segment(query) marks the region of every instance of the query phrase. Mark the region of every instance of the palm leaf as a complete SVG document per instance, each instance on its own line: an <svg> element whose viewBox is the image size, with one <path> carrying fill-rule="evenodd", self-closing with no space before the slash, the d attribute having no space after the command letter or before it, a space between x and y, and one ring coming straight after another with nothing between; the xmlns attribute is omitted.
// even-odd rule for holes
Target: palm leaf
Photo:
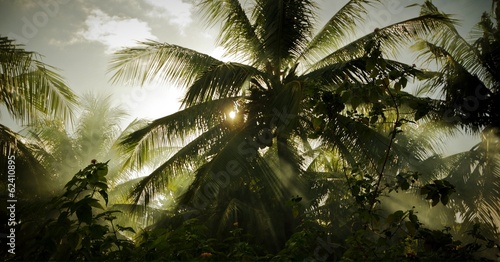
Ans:
<svg viewBox="0 0 500 262"><path fill-rule="evenodd" d="M326 55L332 53L340 48L346 38L354 37L353 33L358 25L364 21L364 15L367 14L366 6L371 4L377 1L367 0L352 0L348 2L336 13L332 17L309 42L306 50L302 53L301 58L303 57L305 61L316 61Z"/></svg>
<svg viewBox="0 0 500 262"><path fill-rule="evenodd" d="M209 67L192 85L190 85L183 100L183 106L189 107L201 103L212 100L240 95L245 83L248 83L249 79L256 76L258 77L261 73L253 67L235 63L224 63Z"/></svg>
<svg viewBox="0 0 500 262"><path fill-rule="evenodd" d="M204 162L204 159L199 156L204 156L207 151L210 152L210 147L215 148L215 147L219 148L223 147L228 137L226 134L227 130L221 125L217 125L214 127L202 134L179 150L165 162L158 166L154 171L139 182L131 193L135 203L138 203L141 199L145 199L145 204L147 205L150 199L154 198L157 192L162 190L167 184L170 176L177 176L191 171L197 166L198 162Z"/></svg>
<svg viewBox="0 0 500 262"><path fill-rule="evenodd" d="M262 45L261 41L256 35L254 26L249 19L245 11L238 0L224 0L214 1L210 0L201 2L201 10L208 25L214 25L219 22L222 22L222 27L217 39L219 45L223 47L226 52L245 62L254 63L263 60L260 50L262 50Z"/></svg>
<svg viewBox="0 0 500 262"><path fill-rule="evenodd" d="M38 198L44 194L50 188L49 186L52 181L50 181L49 173L40 163L39 159L32 154L32 149L29 145L24 143L24 139L14 132L5 126L0 124L0 165L5 171L4 181L1 182L2 187L4 187L7 193L7 171L13 169L9 167L15 167L15 181L24 181L16 190L16 194L19 194L21 198Z"/></svg>
<svg viewBox="0 0 500 262"><path fill-rule="evenodd" d="M72 116L72 112L73 108L76 104L76 97L65 83L60 75L56 73L54 68L47 65L39 60L40 56L36 53L32 52L28 52L13 43L13 41L5 37L0 37L0 101L5 105L7 110L13 118L23 123L27 123L31 121L36 120L43 116L59 117L65 120L70 120Z"/></svg>
<svg viewBox="0 0 500 262"><path fill-rule="evenodd" d="M497 149L498 143L493 140L485 140L469 151L450 156L451 162L451 168L446 179L450 181L456 188L457 193L451 196L455 200L454 204L460 211L465 223L468 228L477 221L487 224L492 233L498 230L497 224L500 219L499 213L500 207L500 183L498 182L500 177L499 153Z"/></svg>
<svg viewBox="0 0 500 262"><path fill-rule="evenodd" d="M189 86L204 72L211 66L223 63L222 62L205 54L186 48L170 44L150 41L148 42L140 42L138 47L124 49L116 53L111 62L111 66L108 72L113 72L111 79L112 83L125 82L132 85L143 85L147 83L156 83L163 84L167 82L171 82L178 86L185 87Z"/></svg>
<svg viewBox="0 0 500 262"><path fill-rule="evenodd" d="M307 42L311 36L311 32L314 19L314 10L315 6L312 1L297 0L283 1L284 0L271 1L257 0L252 17L256 25L255 31L261 40L263 48L261 51L268 59L277 74L282 67L286 63L299 56L305 48Z"/></svg>
<svg viewBox="0 0 500 262"><path fill-rule="evenodd" d="M175 146L176 141L181 143L201 131L208 130L213 127L224 121L226 113L232 109L237 98L230 97L206 102L201 104L195 105L168 116L155 120L127 135L122 137L120 143L123 146L121 150L123 154L128 155L125 166L135 169L140 167L147 161L152 150L163 145L170 146Z"/></svg>
<svg viewBox="0 0 500 262"><path fill-rule="evenodd" d="M329 54L320 60L312 64L306 71L309 71L339 62L346 61L363 56L365 52L365 46L367 42L376 39L380 40L381 49L387 52L393 52L399 48L403 47L408 42L421 38L425 38L430 32L434 32L446 27L453 22L448 16L441 14L427 14L421 16L403 21L378 29L373 32L355 40Z"/></svg>

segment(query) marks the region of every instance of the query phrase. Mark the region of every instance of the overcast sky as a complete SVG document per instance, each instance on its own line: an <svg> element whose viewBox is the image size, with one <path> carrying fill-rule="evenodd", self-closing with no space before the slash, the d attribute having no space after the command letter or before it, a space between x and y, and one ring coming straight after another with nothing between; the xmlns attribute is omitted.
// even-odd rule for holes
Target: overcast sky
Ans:
<svg viewBox="0 0 500 262"><path fill-rule="evenodd" d="M18 43L24 44L26 49L44 55L43 62L59 68L60 72L77 95L90 91L95 93L112 95L117 104L123 105L131 114L133 118L137 117L154 119L174 112L178 109L178 100L182 92L173 86L160 86L140 87L111 85L109 81L110 75L106 73L112 53L125 46L133 46L138 41L149 39L183 46L218 57L221 52L214 43L214 39L217 34L217 28L206 28L201 21L193 0L4 0L0 0L0 35L16 39ZM456 14L455 18L462 21L461 31L465 36L479 19L482 13L491 9L491 0L434 0L433 2L443 12ZM379 27L417 16L419 7L405 8L410 4L423 3L423 0L383 0L385 7L369 12L371 22L360 32L370 32ZM319 25L323 24L347 1L343 0L319 0ZM0 120L6 124L10 124L6 114L2 114Z"/></svg>

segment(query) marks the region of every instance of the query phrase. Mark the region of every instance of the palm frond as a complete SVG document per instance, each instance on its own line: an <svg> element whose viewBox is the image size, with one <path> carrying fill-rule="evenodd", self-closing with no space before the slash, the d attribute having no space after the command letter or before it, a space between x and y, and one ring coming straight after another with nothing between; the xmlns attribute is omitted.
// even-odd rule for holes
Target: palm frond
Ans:
<svg viewBox="0 0 500 262"><path fill-rule="evenodd" d="M89 161L92 159L102 159L110 156L113 144L120 135L121 131L120 124L128 114L124 109L118 106L113 106L111 96L100 96L89 93L85 93L81 100L82 106L82 110L75 133L75 142L80 148L80 157Z"/></svg>
<svg viewBox="0 0 500 262"><path fill-rule="evenodd" d="M440 36L438 40L430 39L432 40L422 40L413 45L412 48L419 53L418 59L427 63L436 61L442 64L446 67L461 67L470 74L479 76L480 80L489 86L491 85L492 77L481 64L481 61L476 49L468 43L454 30L443 30L444 32Z"/></svg>
<svg viewBox="0 0 500 262"><path fill-rule="evenodd" d="M238 95L240 95L245 83L247 83L251 77L258 76L261 74L258 70L252 67L237 63L223 63L209 67L192 85L190 85L183 100L183 106L188 107L201 103L222 98L231 97Z"/></svg>
<svg viewBox="0 0 500 262"><path fill-rule="evenodd" d="M32 154L32 150L28 144L25 144L24 139L14 132L5 126L0 124L0 166L5 172L4 180L0 185L7 190L7 171L12 169L10 167L15 166L15 180L25 181L16 190L16 194L19 194L21 198L36 198L47 192L44 191L49 189L50 182L49 172L41 165L39 160Z"/></svg>
<svg viewBox="0 0 500 262"><path fill-rule="evenodd" d="M245 11L238 0L232 0L206 1L200 2L201 10L208 25L213 25L219 22L222 22L222 26L218 38L218 44L223 47L225 51L229 54L249 63L258 63L263 59L260 51L263 47L261 41L255 33L255 27L249 19Z"/></svg>
<svg viewBox="0 0 500 262"><path fill-rule="evenodd" d="M157 119L134 131L122 137L120 143L122 147L121 150L124 155L129 155L124 165L134 169L140 167L147 162L153 149L163 146L176 146L176 141L181 143L187 141L191 136L209 129L223 122L226 118L226 113L234 107L234 102L239 98L230 97L206 102L201 104L195 105L165 117Z"/></svg>
<svg viewBox="0 0 500 262"><path fill-rule="evenodd" d="M340 48L346 38L354 37L353 33L359 24L363 22L364 18L367 13L366 7L377 1L369 0L352 0L348 2L336 13L332 17L314 37L311 41L309 41L307 49L301 54L301 58L307 61L316 61L328 54L332 53Z"/></svg>
<svg viewBox="0 0 500 262"><path fill-rule="evenodd" d="M227 142L228 137L226 128L222 125L217 125L202 134L179 150L166 161L159 166L150 174L144 178L136 185L131 194L134 200L134 203L138 203L143 198L147 206L149 200L154 198L157 192L162 190L168 183L170 175L174 177L183 174L191 172L201 163L205 161L202 157L207 157L204 155L208 152L222 148Z"/></svg>
<svg viewBox="0 0 500 262"><path fill-rule="evenodd" d="M471 33L471 37L475 39L473 46L479 51L482 64L485 69L491 74L492 78L496 83L500 83L500 74L498 69L500 66L500 49L498 46L500 39L499 33L500 27L498 26L498 22L500 19L498 12L496 16L497 25L495 25L490 14L485 12L482 16L480 22L476 26ZM492 7L493 11L496 5L496 10L500 10L499 3L494 1ZM499 87L495 90L498 91Z"/></svg>
<svg viewBox="0 0 500 262"><path fill-rule="evenodd" d="M192 205L201 200L206 199L206 194L219 194L228 199L244 185L249 186L256 183L256 191L260 186L265 187L269 199L282 199L285 192L285 188L284 181L280 181L280 177L273 169L267 161L263 158L258 150L248 138L249 131L255 129L254 125L250 125L243 128L230 136L224 146L220 148L215 156L196 170L195 179L186 193L179 202L184 205ZM207 192L208 184L210 184L212 192ZM222 175L226 179L221 179Z"/></svg>
<svg viewBox="0 0 500 262"><path fill-rule="evenodd" d="M261 50L278 73L285 65L293 59L298 57L306 47L306 44L311 37L313 23L315 18L314 13L315 6L313 2L308 0L298 0L282 1L284 0L271 1L257 0L252 17L255 22L256 26L255 30L262 42L263 50Z"/></svg>
<svg viewBox="0 0 500 262"><path fill-rule="evenodd" d="M444 48L428 42L421 42L420 44L426 47L421 55L429 54L428 59L436 59L443 62L440 74L434 78L429 80L422 86L420 91L425 90L430 93L437 93L445 99L439 103L437 107L446 114L447 119L454 119L455 124L459 124L466 128L468 131L477 132L483 127L491 122L491 112L496 110L491 107L495 104L492 95L492 91L478 75L473 73L465 66L455 59L455 56L450 53ZM476 104L473 111L468 103L469 98L473 98Z"/></svg>
<svg viewBox="0 0 500 262"><path fill-rule="evenodd" d="M222 62L208 55L198 52L194 50L171 44L150 41L148 42L140 42L138 47L124 49L115 53L110 66L109 72L114 72L110 80L114 83L124 82L133 85L143 85L147 83L155 83L164 84L167 82L171 82L176 85L183 87L189 86L204 72L211 66L223 63Z"/></svg>
<svg viewBox="0 0 500 262"><path fill-rule="evenodd" d="M479 50L472 45L461 36L456 29L453 23L448 23L446 26L441 28L438 33L430 37L425 37L413 47L417 50L421 52L421 58L425 58L424 61L440 60L446 64L448 58L452 57L455 62L463 66L469 72L478 76L487 86L491 86L492 77L483 66ZM425 15L432 14L441 14L435 6L429 1L427 1L422 5L421 14ZM446 53L441 52L445 49Z"/></svg>
<svg viewBox="0 0 500 262"><path fill-rule="evenodd" d="M58 117L64 120L71 120L72 116L72 112L76 103L76 97L64 82L62 77L55 71L56 69L41 62L39 54L32 52L27 52L18 45L14 44L12 40L5 37L0 37L0 100L6 107L11 116L22 123L28 123L43 116Z"/></svg>
<svg viewBox="0 0 500 262"><path fill-rule="evenodd" d="M500 220L499 212L500 208L500 182L500 161L498 147L498 137L484 140L469 151L447 157L451 160L450 170L446 179L452 183L456 188L457 193L451 196L455 200L454 204L460 211L464 219L464 223L469 227L477 221L486 224L492 232L498 231L498 223Z"/></svg>
<svg viewBox="0 0 500 262"><path fill-rule="evenodd" d="M41 164L56 178L59 183L55 183L54 187L58 186L62 187L66 182L61 180L68 179L68 176L77 171L83 164L77 157L78 151L73 142L73 138L68 134L62 121L58 120L42 119L42 120L26 128L23 132L31 145L33 154L39 159Z"/></svg>
<svg viewBox="0 0 500 262"><path fill-rule="evenodd" d="M375 172L379 172L380 168L380 161L383 157L388 149L390 137L386 134L381 133L374 129L362 123L341 115L337 115L335 120L330 123L322 136L323 140L333 147L337 149L344 159L348 162L350 166L360 166L363 162L366 167L372 168ZM388 169L397 167L414 171L425 170L420 166L421 162L429 156L432 152L426 143L422 143L412 140L412 143L406 143L409 138L400 134L401 138L396 137L396 140L391 147L390 160L387 164Z"/></svg>
<svg viewBox="0 0 500 262"><path fill-rule="evenodd" d="M380 40L381 49L384 51L389 53L394 52L406 44L419 38L425 38L430 32L435 33L453 23L454 21L447 16L442 14L427 14L421 16L403 21L378 29L373 32L355 40L348 44L329 54L309 67L306 71L311 71L328 65L353 59L363 56L365 52L365 46L367 42L376 39Z"/></svg>
<svg viewBox="0 0 500 262"><path fill-rule="evenodd" d="M357 83L366 83L369 78L369 74L365 71L366 65L366 61L362 58L341 62L337 62L328 64L322 67L319 67L312 71L307 73L300 77L301 78L314 80L319 81L326 85L331 86L339 86L347 80Z"/></svg>
<svg viewBox="0 0 500 262"><path fill-rule="evenodd" d="M115 204L109 207L113 210L123 211L123 214L119 216L117 222L119 223L123 223L125 222L133 227L137 231L146 228L151 225L160 221L166 216L173 214L167 210L162 209L149 206L145 206L141 205L120 203L121 204Z"/></svg>

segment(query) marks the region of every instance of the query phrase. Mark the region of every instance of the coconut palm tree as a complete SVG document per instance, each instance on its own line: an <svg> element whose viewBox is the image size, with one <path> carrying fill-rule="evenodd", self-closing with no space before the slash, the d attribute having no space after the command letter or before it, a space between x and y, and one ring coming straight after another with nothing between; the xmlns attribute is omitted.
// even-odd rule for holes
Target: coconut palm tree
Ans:
<svg viewBox="0 0 500 262"><path fill-rule="evenodd" d="M146 120L133 120L126 128L121 127L123 121L128 115L121 107L113 105L111 96L101 96L86 92L80 99L80 106L77 110L80 116L75 120L76 124L69 129L61 120L44 119L28 127L22 132L33 155L40 160L40 164L51 175L51 183L44 188L44 192L48 195L57 195L63 189L65 184L71 179L69 175L78 171L81 166L89 163L94 159L102 162L109 161L107 178L109 182L109 206L113 209L128 211L129 216L119 217L130 221L130 217L135 218L138 225L145 227L158 216L154 214L164 210L151 207L146 210L150 211L149 219L142 219L133 215L139 212L132 212L136 206L128 204L125 197L138 179L135 173L123 169L124 158L118 149L118 140L143 126ZM169 198L161 203L168 206L172 202ZM170 149L161 148L163 155ZM171 188L172 194L181 191ZM175 187L177 183L172 183L171 187Z"/></svg>
<svg viewBox="0 0 500 262"><path fill-rule="evenodd" d="M445 158L448 168L435 173L445 177L457 187L457 192L452 199L452 203L456 207L463 217L466 228L470 228L471 224L477 222L484 223L497 238L500 232L498 228L500 204L500 169L498 165L499 155L498 147L500 132L500 29L498 25L500 18L500 1L492 0L492 13L485 12L471 34L471 40L467 40L459 34L455 27L451 25L445 30L441 31L442 35L423 39L414 46L425 61L436 62L439 66L439 76L421 87L421 91L440 95L434 102L424 107L423 111L429 111L428 119L441 119L442 125L453 128L458 126L473 135L481 136L481 142L476 145L469 151L456 154ZM436 7L427 2L426 13L439 13Z"/></svg>
<svg viewBox="0 0 500 262"><path fill-rule="evenodd" d="M55 72L53 68L45 64L40 60L41 56L37 53L25 51L21 46L15 44L13 40L6 37L0 37L0 59L2 73L1 84L1 100L12 118L22 123L28 123L40 118L40 116L57 116L67 121L71 117L73 108L76 102L75 96L63 81L62 77Z"/></svg>
<svg viewBox="0 0 500 262"><path fill-rule="evenodd" d="M0 103L4 106L10 117L20 124L31 124L39 120L43 117L58 117L66 121L71 119L73 109L76 103L76 97L53 67L43 63L39 54L24 50L21 45L16 45L13 39L0 36ZM42 181L41 177L44 173L42 166L32 154L29 146L24 144L23 138L4 125L0 125L0 149L2 170L7 170L7 160L9 156L15 156L17 160L17 175L31 174L30 179L26 178L25 181ZM30 183L24 183L25 187Z"/></svg>
<svg viewBox="0 0 500 262"><path fill-rule="evenodd" d="M383 173L379 161L385 154L391 139L372 128L363 113L376 112L371 119L372 124L385 122L381 112L394 112L395 103L401 104L405 95L400 89L406 85L407 77L418 74L418 70L399 62L382 58L382 51L393 50L407 41L426 34L451 22L447 16L440 14L428 14L384 27L344 45L344 39L351 37L357 25L362 24L369 5L378 1L351 0L344 6L315 34L316 4L312 1L281 0L277 1L252 0L251 8L247 8L236 0L207 0L200 3L201 9L209 25L222 24L217 43L224 48L228 57L234 57L238 62L224 62L194 50L166 43L142 42L140 46L117 52L112 62L113 81L144 85L151 82L172 82L186 89L181 110L174 114L157 119L127 137L121 142L129 156L129 165L134 168L140 167L148 158L148 154L153 148L181 144L185 145L138 183L132 194L135 201L147 204L164 188L173 177L193 174L193 181L179 201L178 211L186 216L203 214L215 235L236 224L254 232L259 239L271 240L270 246L279 247L293 230L296 217L289 204L303 198L305 203L313 199L308 193L306 156L300 153L311 151L309 143L312 138L325 145L321 149L337 152L347 161L349 168L360 165L362 169ZM404 151L404 147L393 145L395 150Z"/></svg>
<svg viewBox="0 0 500 262"><path fill-rule="evenodd" d="M79 108L80 113L76 124L73 128L74 132L72 134L61 120L46 119L30 126L25 131L27 140L29 141L35 155L42 160L42 164L51 174L55 179L53 184L51 190L61 190L66 182L72 178L67 175L77 172L81 166L91 162L92 158L104 162L111 159L114 161L109 163L110 173L109 180L115 180L119 175L120 163L120 159L114 149L115 142L121 133L121 123L127 115L123 109L112 105L111 96L102 97L89 93L83 95L80 101L81 108Z"/></svg>

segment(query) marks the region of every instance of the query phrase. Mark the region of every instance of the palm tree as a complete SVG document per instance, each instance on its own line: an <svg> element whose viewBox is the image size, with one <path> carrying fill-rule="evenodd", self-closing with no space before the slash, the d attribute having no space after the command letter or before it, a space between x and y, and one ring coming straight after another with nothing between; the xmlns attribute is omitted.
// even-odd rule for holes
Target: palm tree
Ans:
<svg viewBox="0 0 500 262"><path fill-rule="evenodd" d="M42 163L55 179L50 190L62 190L65 183L72 178L67 175L77 172L81 166L90 163L92 159L104 162L108 160L113 160L109 165L110 170L109 175L110 180L116 180L119 175L120 161L114 146L116 141L121 133L121 123L127 115L123 109L112 105L111 96L103 97L88 93L83 95L80 101L81 108L79 108L80 113L76 125L73 127L74 133L69 132L63 121L56 119L46 119L30 126L25 131L26 137L33 149L33 154L42 160Z"/></svg>
<svg viewBox="0 0 500 262"><path fill-rule="evenodd" d="M440 176L445 177L457 187L457 192L452 199L452 203L461 214L465 224L465 228L471 228L471 224L478 222L485 224L490 231L498 237L499 232L498 225L500 218L498 210L500 210L500 182L499 153L498 149L500 130L500 29L498 25L500 18L500 1L492 0L492 14L484 13L480 21L472 32L470 41L463 38L451 24L441 35L425 39L415 45L422 58L430 62L437 62L440 71L437 77L422 87L421 92L436 93L442 95L423 110L429 111L428 119L442 118L443 126L450 128L459 127L474 135L480 135L481 141L469 151L456 154L443 159L449 167L436 173ZM427 2L426 13L439 13L435 6Z"/></svg>
<svg viewBox="0 0 500 262"><path fill-rule="evenodd" d="M271 1L255 0L251 9L247 9L237 0L201 1L201 8L210 26L221 22L221 30L218 40L228 56L236 57L239 62L224 62L190 49L166 43L144 42L140 46L119 51L112 62L113 80L142 85L151 82L172 82L187 89L180 112L153 121L125 138L122 143L129 156L128 164L133 168L139 167L148 160L148 153L158 147L176 145L180 143L184 146L138 183L132 194L136 203L147 203L164 189L171 179L177 176L194 174L192 183L180 199L178 209L185 217L191 214L204 214L214 234L223 232L234 224L253 231L259 239L271 240L270 246L280 247L293 230L296 217L289 205L290 201L313 201L305 177L308 173L304 152L311 152L310 139L321 142L321 149L340 154L350 168L360 165L362 169L380 171L381 163L391 139L379 133L360 115L376 110L394 112L394 103L406 97L400 90L406 83L408 77L418 73L416 69L398 62L381 58L381 50L391 50L416 37L421 37L451 21L443 14L427 14L379 29L343 46L343 39L353 36L351 32L362 22L367 6L377 1L351 0L344 6L314 35L316 6L314 2L287 0ZM387 92L389 78L383 78L392 71L395 90ZM403 153L405 147L395 145L394 149ZM372 122L384 123L383 118L373 118Z"/></svg>
<svg viewBox="0 0 500 262"><path fill-rule="evenodd" d="M39 120L43 117L58 117L64 120L71 120L72 110L76 103L76 97L65 83L60 75L56 73L53 67L45 64L40 60L41 56L37 53L26 51L20 46L15 44L14 40L0 36L0 103L4 105L11 118L21 124L31 124ZM24 186L29 185L28 181L36 181L30 191L40 186L44 172L42 166L32 154L29 146L24 144L23 138L4 125L0 125L0 149L2 170L7 170L7 160L9 156L15 156L17 160L17 172L19 176L30 174L31 179L25 178Z"/></svg>
<svg viewBox="0 0 500 262"><path fill-rule="evenodd" d="M108 166L109 170L107 177L109 181L109 206L114 210L132 211L135 206L128 203L124 197L131 189L137 180L135 173L122 169L125 159L118 149L118 141L140 127L144 126L145 120L133 120L126 128L121 128L124 118L129 115L120 107L113 105L111 96L101 96L86 92L80 99L80 106L77 110L79 115L74 126L68 129L60 119L45 119L28 127L22 132L33 155L40 160L40 164L51 176L51 183L44 188L45 195L56 195L60 193L66 183L71 179L69 175L78 171L81 166L90 163L93 159L103 162L109 161ZM135 224L145 227L153 221L163 209L149 207L149 219L139 219L134 212L126 212L128 216L120 216L119 219L125 219L136 218ZM173 188L170 192L182 192ZM163 201L166 206L172 201ZM176 186L176 183L171 183L172 187ZM163 148L163 152L169 149Z"/></svg>

